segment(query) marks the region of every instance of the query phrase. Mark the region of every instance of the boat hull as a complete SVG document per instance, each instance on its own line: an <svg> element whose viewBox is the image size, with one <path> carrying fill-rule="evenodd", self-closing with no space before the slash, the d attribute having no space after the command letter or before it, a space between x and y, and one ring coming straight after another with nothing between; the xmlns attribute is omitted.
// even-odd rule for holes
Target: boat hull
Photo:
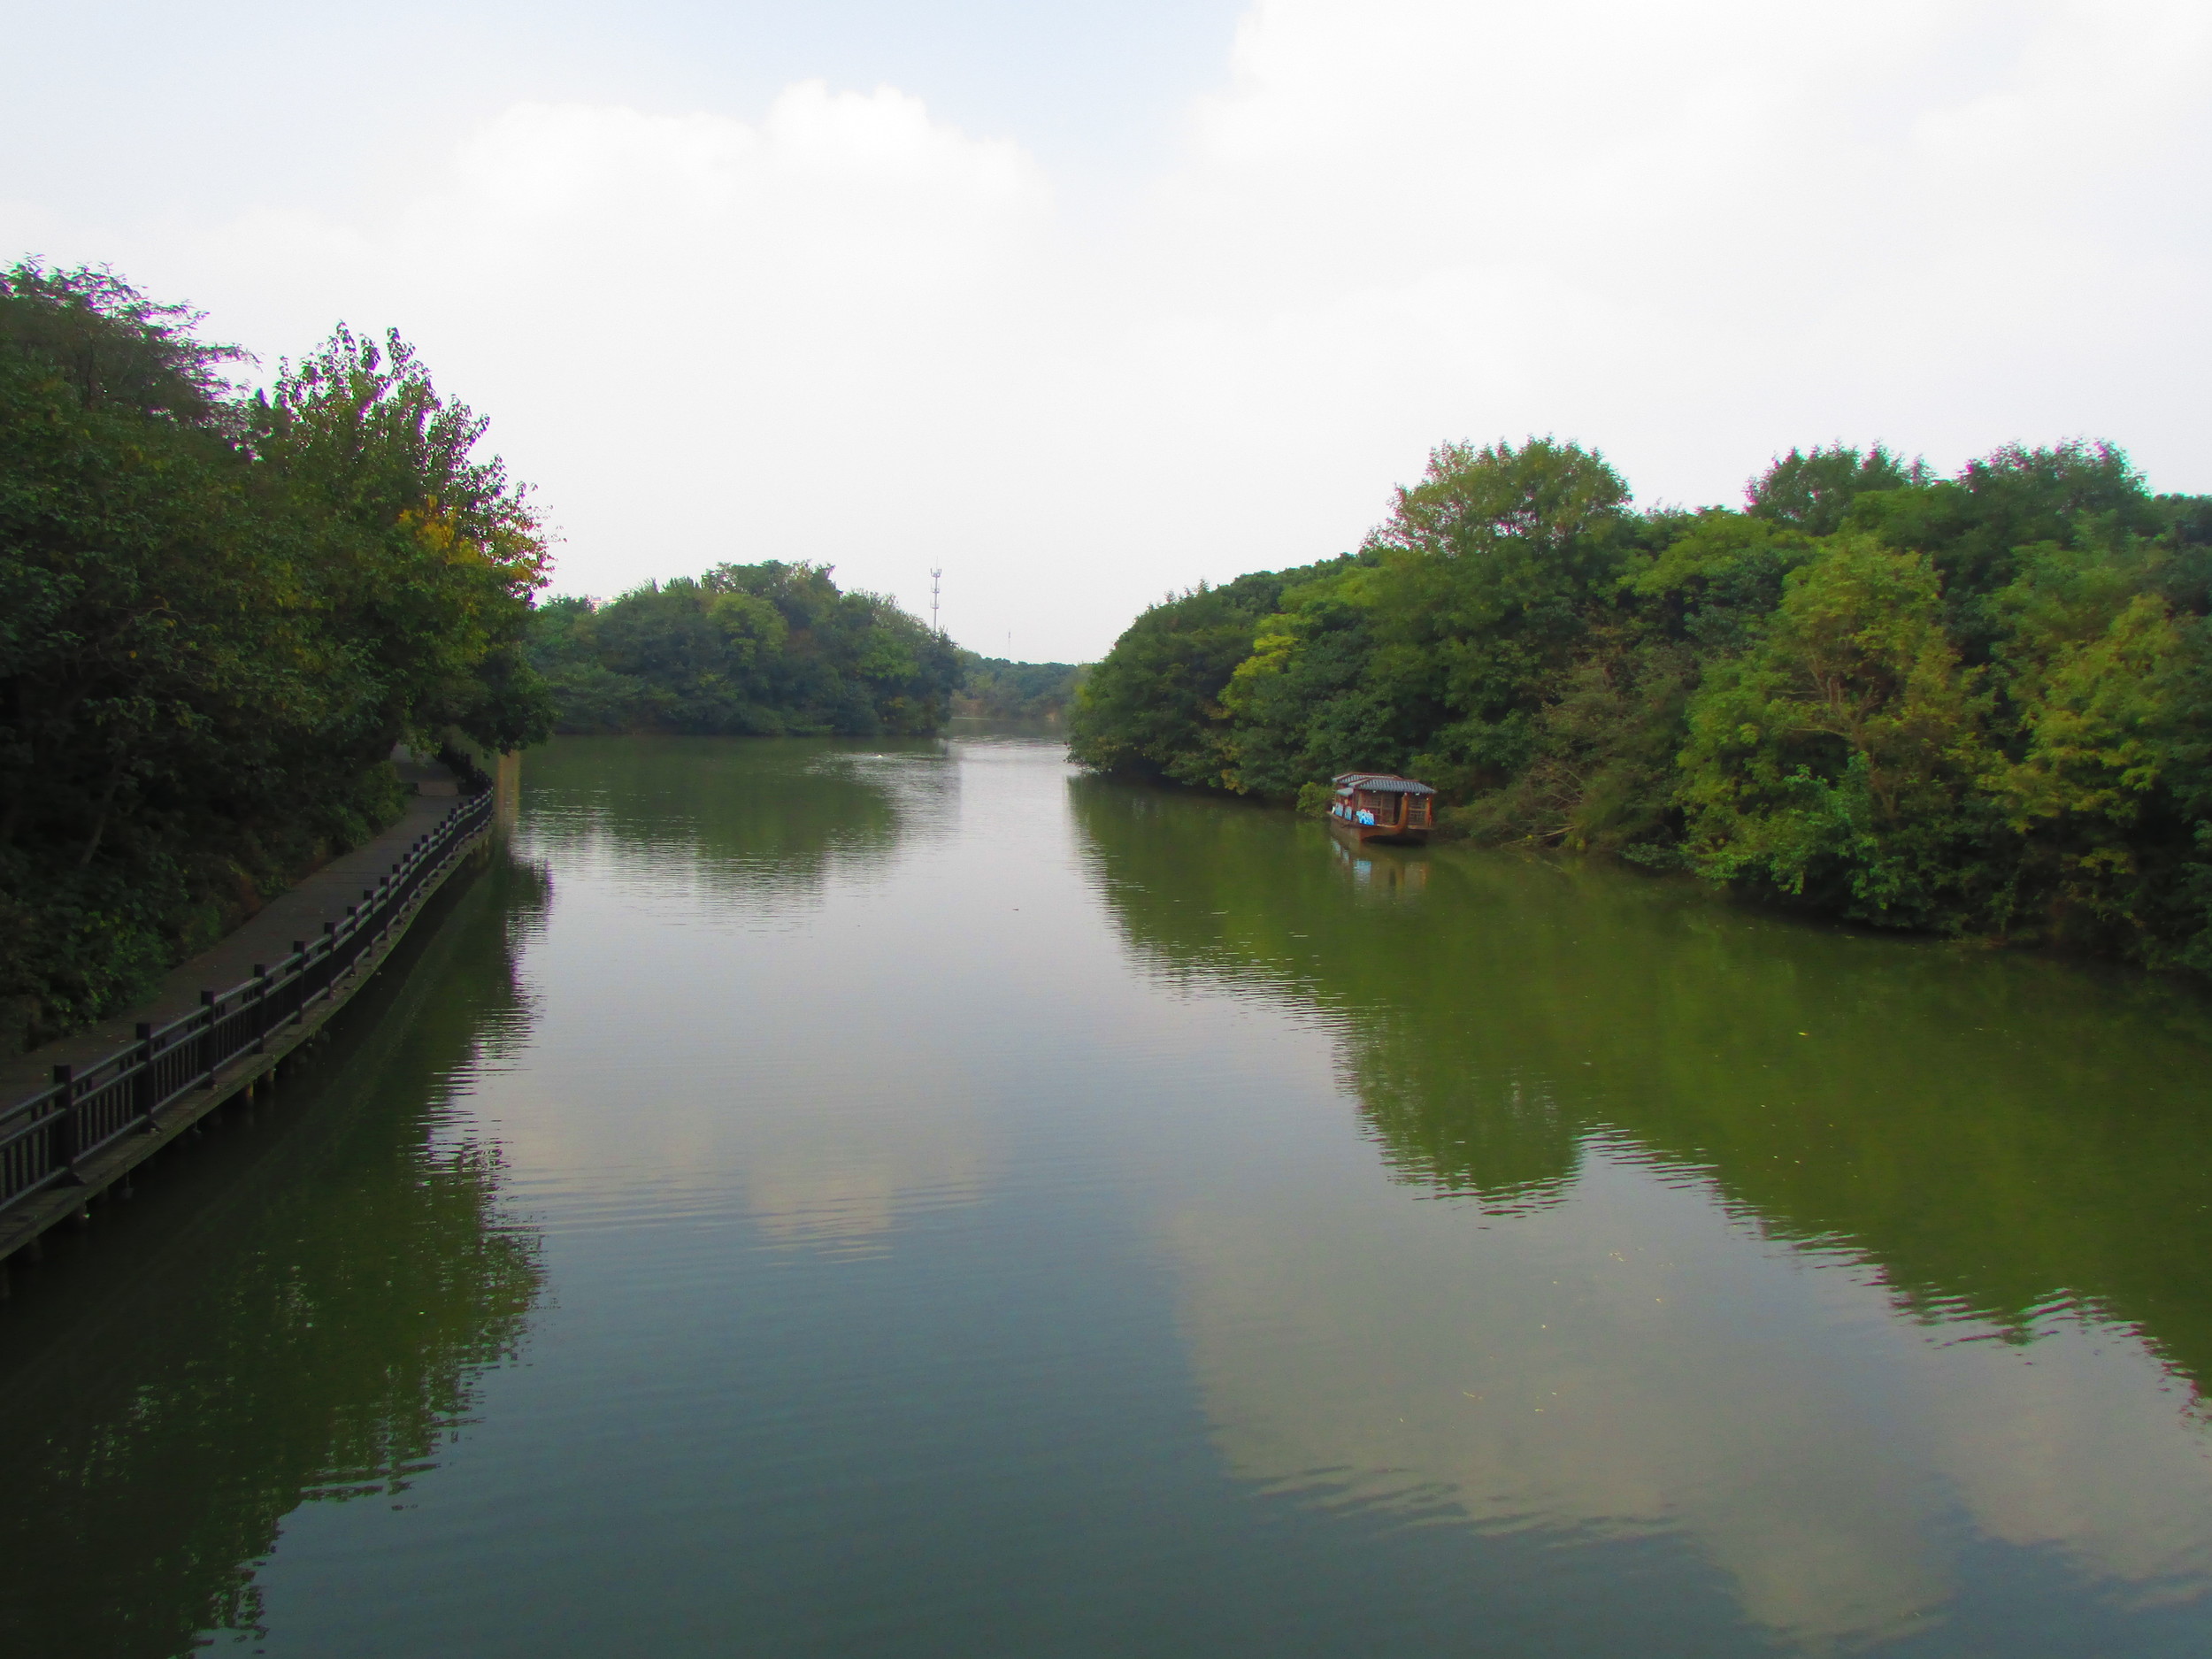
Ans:
<svg viewBox="0 0 2212 1659"><path fill-rule="evenodd" d="M1373 843L1412 846L1424 845L1429 841L1431 831L1426 828L1402 828L1389 825L1363 826L1331 814L1326 820L1332 831L1352 844L1363 846Z"/></svg>

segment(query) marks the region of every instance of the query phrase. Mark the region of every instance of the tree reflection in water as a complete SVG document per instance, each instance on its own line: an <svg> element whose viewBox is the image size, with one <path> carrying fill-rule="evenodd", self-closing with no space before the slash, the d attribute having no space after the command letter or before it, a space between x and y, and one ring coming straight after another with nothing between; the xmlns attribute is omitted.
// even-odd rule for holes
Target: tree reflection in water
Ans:
<svg viewBox="0 0 2212 1659"><path fill-rule="evenodd" d="M933 738L563 738L531 757L526 845L564 872L562 945L534 958L532 971L557 1006L592 1010L541 1033L533 1120L513 1143L543 1182L557 1169L571 1199L588 1198L601 1218L682 1208L696 1219L739 1208L769 1237L795 1248L855 1256L884 1250L897 1221L923 1209L973 1202L992 1162L965 1056L954 1036L916 1016L918 998L897 992L872 999L867 988L887 960L851 958L846 925L827 939L808 933L826 908L861 905L895 887L902 863L958 831L961 770ZM620 1052L651 1053L657 1066L691 1065L708 1085L672 1091L648 1113L604 1109L630 1087L599 1028L621 1033ZM726 1047L736 1005L757 1028L735 1067ZM835 1010L849 998L869 1039L859 1043ZM896 1089L879 1087L885 1049L899 1054ZM633 972L608 972L644 949L651 958Z"/></svg>
<svg viewBox="0 0 2212 1659"><path fill-rule="evenodd" d="M1667 1162L1698 1171L1771 1234L1861 1253L1914 1310L1931 1318L1976 1316L2020 1331L2057 1306L2084 1307L2136 1327L2197 1386L2212 1377L2212 1214L2203 1201L2202 1064L2212 1048L2212 1016L2188 989L2074 964L1846 933L1736 910L1669 883L1571 864L1457 849L1369 853L1364 874L1317 825L1290 836L1278 816L1085 779L1074 787L1094 870L1130 943L1164 974L1228 978L1340 1016L1340 1064L1390 1168L1405 1180L1509 1210L1540 1202L1574 1178L1593 1136L1620 1135Z"/></svg>
<svg viewBox="0 0 2212 1659"><path fill-rule="evenodd" d="M1082 780L1073 796L1091 875L1138 963L1167 984L1269 998L1328 1029L1340 1076L1392 1179L1446 1204L1388 1204L1306 1175L1303 1153L1251 1148L1240 1187L1187 1205L1169 1225L1182 1271L1185 1326L1224 1454L1240 1475L1320 1501L1565 1536L1640 1537L1678 1528L1732 1576L1747 1616L1811 1645L1909 1637L1973 1588L1960 1538L2057 1553L2085 1602L2148 1608L2212 1587L2212 1490L2200 1420L2212 1359L2212 1242L2200 1097L2212 1020L2193 992L2070 964L1794 925L1622 872L1450 848L1345 859L1324 829L1213 800Z"/></svg>
<svg viewBox="0 0 2212 1659"><path fill-rule="evenodd" d="M564 738L531 755L529 845L565 863L588 861L603 849L611 866L626 860L643 872L640 891L710 914L721 909L753 914L812 901L833 875L849 880L885 868L895 848L950 829L958 775L939 739L625 738Z"/></svg>
<svg viewBox="0 0 2212 1659"><path fill-rule="evenodd" d="M472 1071L518 1041L530 1014L514 972L518 942L548 906L546 873L495 849L486 868L432 902L443 919L419 929L254 1123L217 1130L142 1177L133 1204L104 1207L92 1230L19 1280L19 1296L0 1316L0 1383L14 1428L0 1452L0 1626L7 1652L156 1657L193 1647L196 1632L251 1632L259 1616L255 1569L274 1547L283 1517L303 1501L396 1500L465 1427L476 1377L516 1353L541 1282L537 1238L504 1210L499 1148L457 1132L449 1105Z"/></svg>

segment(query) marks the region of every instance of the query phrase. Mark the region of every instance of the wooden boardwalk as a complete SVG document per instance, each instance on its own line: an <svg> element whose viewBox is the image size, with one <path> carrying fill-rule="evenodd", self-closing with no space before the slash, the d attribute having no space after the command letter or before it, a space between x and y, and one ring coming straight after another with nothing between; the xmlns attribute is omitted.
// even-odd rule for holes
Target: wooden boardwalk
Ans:
<svg viewBox="0 0 2212 1659"><path fill-rule="evenodd" d="M88 1223L96 1201L129 1194L133 1171L229 1102L250 1098L368 980L404 935L426 901L486 842L497 814L492 794L425 795L384 834L297 884L215 948L174 972L146 1007L0 1066L0 1296L4 1296L11 1258L36 1260L42 1235L56 1225Z"/></svg>

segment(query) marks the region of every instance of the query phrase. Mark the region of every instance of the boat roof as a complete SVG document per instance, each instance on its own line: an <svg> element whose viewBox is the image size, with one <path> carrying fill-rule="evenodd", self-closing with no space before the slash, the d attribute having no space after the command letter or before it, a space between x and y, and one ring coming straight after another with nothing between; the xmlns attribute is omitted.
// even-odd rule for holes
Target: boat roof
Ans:
<svg viewBox="0 0 2212 1659"><path fill-rule="evenodd" d="M1436 793L1432 786L1401 775L1367 772L1348 772L1336 775L1334 781L1340 787L1383 793L1397 793L1428 795Z"/></svg>

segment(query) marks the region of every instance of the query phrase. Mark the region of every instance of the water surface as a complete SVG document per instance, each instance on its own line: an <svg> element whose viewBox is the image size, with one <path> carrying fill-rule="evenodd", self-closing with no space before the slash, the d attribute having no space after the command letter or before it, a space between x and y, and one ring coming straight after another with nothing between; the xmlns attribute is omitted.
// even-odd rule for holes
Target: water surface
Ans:
<svg viewBox="0 0 2212 1659"><path fill-rule="evenodd" d="M1454 849L1353 856L1317 825L1232 803L1075 777L1050 741L974 735L945 742L568 740L532 756L513 841L257 1123L215 1133L35 1271L0 1315L0 1588L8 1650L162 1656L203 1643L273 1655L2194 1655L2212 1647L2212 1174L2203 1080L2212 1027L2198 995L2081 967L1794 925L1634 875Z"/></svg>

